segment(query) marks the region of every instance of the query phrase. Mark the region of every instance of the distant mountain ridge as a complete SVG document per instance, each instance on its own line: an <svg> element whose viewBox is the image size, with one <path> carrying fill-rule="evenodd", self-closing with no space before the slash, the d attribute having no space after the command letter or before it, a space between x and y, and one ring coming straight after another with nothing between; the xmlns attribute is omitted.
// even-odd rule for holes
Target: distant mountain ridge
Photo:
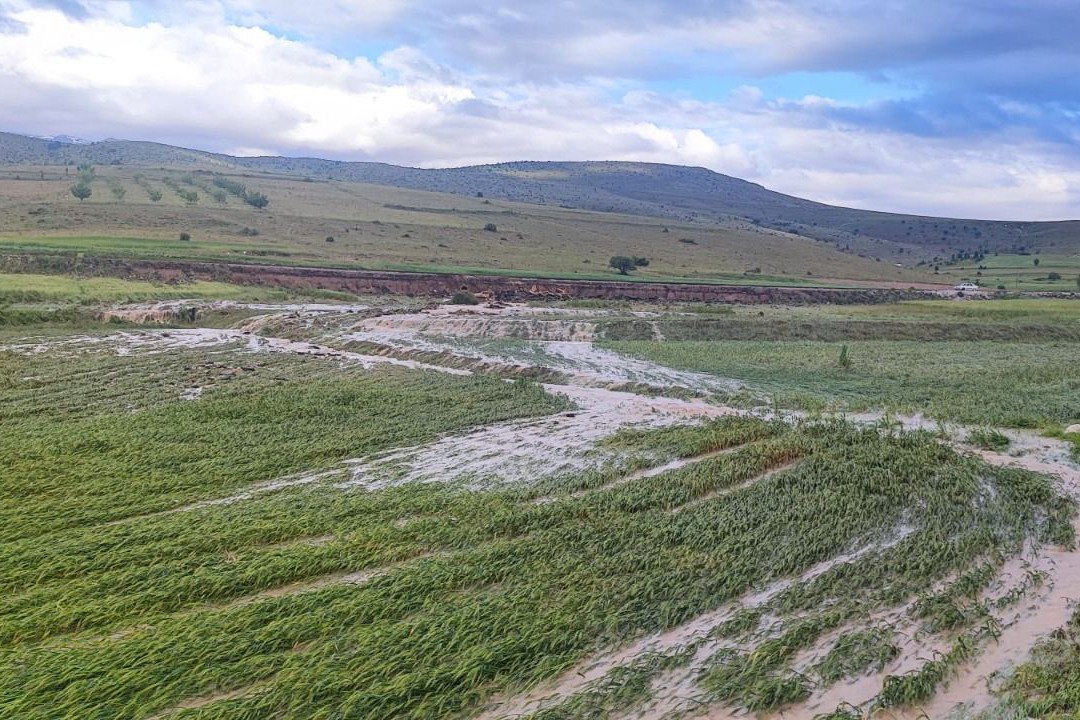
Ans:
<svg viewBox="0 0 1080 720"><path fill-rule="evenodd" d="M91 144L91 141L86 140L72 136L66 135L56 135L54 136L31 136L37 139L58 142L63 144L82 145Z"/></svg>
<svg viewBox="0 0 1080 720"><path fill-rule="evenodd" d="M747 223L791 233L870 256L884 254L883 249L928 259L957 253L1062 251L1080 250L1080 221L1039 222L956 219L905 215L832 206L775 192L753 183L703 168L616 161L570 162L517 162L444 169L419 169L374 162L349 162L314 158L266 157L236 157L150 142L111 140L86 144L0 133L0 165L57 165L82 163L169 167L227 172L274 173L320 180L350 181L487 198L665 218L681 223L729 224Z"/></svg>

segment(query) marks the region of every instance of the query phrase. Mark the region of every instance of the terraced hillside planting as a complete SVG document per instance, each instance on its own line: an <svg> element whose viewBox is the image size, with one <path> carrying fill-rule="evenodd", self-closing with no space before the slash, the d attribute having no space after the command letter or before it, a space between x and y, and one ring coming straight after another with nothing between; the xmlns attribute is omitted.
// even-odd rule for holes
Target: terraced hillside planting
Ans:
<svg viewBox="0 0 1080 720"><path fill-rule="evenodd" d="M1080 555L1074 553L1080 474L1063 431L1072 412L1074 306L1066 302L981 301L828 308L763 308L618 304L427 306L394 301L278 305L229 286L191 285L192 293L232 297L229 303L192 299L125 305L121 299L177 290L149 284L42 282L35 296L16 278L0 279L20 313L81 308L78 321L8 327L0 336L1 495L0 718L497 718L856 717L945 717L960 703L979 711L1064 716L1077 710L1071 658L1070 599L1080 594ZM977 327L1017 332L1010 347L936 337ZM832 338L807 341L795 329L810 319ZM643 323L653 330L648 341L611 340ZM926 335L891 341L921 317ZM769 340L723 340L724 333L771 333ZM711 341L663 339L693 332L710 332ZM1041 326L1062 328L1063 339L1046 343ZM867 410L840 420L831 409Z"/></svg>

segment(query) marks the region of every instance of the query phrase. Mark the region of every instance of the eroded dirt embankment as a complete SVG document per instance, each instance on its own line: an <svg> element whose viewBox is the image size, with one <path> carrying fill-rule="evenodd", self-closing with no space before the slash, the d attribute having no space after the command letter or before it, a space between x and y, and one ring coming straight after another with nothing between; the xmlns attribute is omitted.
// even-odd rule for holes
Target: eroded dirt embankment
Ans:
<svg viewBox="0 0 1080 720"><path fill-rule="evenodd" d="M299 289L320 289L362 294L391 294L418 297L445 297L462 289L503 301L539 299L588 299L656 301L809 304L860 304L894 302L899 300L938 297L931 291L865 288L851 289L712 285L708 284L538 279L497 276L396 272L246 264L109 258L67 254L63 255L9 255L0 257L0 272L73 273L175 283L210 280L239 284Z"/></svg>

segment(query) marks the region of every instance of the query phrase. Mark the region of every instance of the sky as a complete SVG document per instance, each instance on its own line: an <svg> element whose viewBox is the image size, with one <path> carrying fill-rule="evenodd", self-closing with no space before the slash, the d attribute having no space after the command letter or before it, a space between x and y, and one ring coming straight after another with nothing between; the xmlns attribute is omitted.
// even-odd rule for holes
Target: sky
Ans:
<svg viewBox="0 0 1080 720"><path fill-rule="evenodd" d="M283 154L442 167L520 160L631 160L701 166L801 197L853 207L945 216L1035 220L1080 218L1080 2L1069 0L522 0L204 0L0 0L0 129L25 134L149 140L233 154Z"/></svg>

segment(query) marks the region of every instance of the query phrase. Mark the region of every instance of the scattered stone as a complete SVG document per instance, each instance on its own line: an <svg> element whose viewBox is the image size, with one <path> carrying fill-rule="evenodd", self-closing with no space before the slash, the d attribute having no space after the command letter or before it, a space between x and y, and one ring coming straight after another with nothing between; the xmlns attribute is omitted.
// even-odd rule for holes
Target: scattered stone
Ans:
<svg viewBox="0 0 1080 720"><path fill-rule="evenodd" d="M1080 434L1080 424L1074 424L1069 426L1065 430L1065 434Z"/></svg>

